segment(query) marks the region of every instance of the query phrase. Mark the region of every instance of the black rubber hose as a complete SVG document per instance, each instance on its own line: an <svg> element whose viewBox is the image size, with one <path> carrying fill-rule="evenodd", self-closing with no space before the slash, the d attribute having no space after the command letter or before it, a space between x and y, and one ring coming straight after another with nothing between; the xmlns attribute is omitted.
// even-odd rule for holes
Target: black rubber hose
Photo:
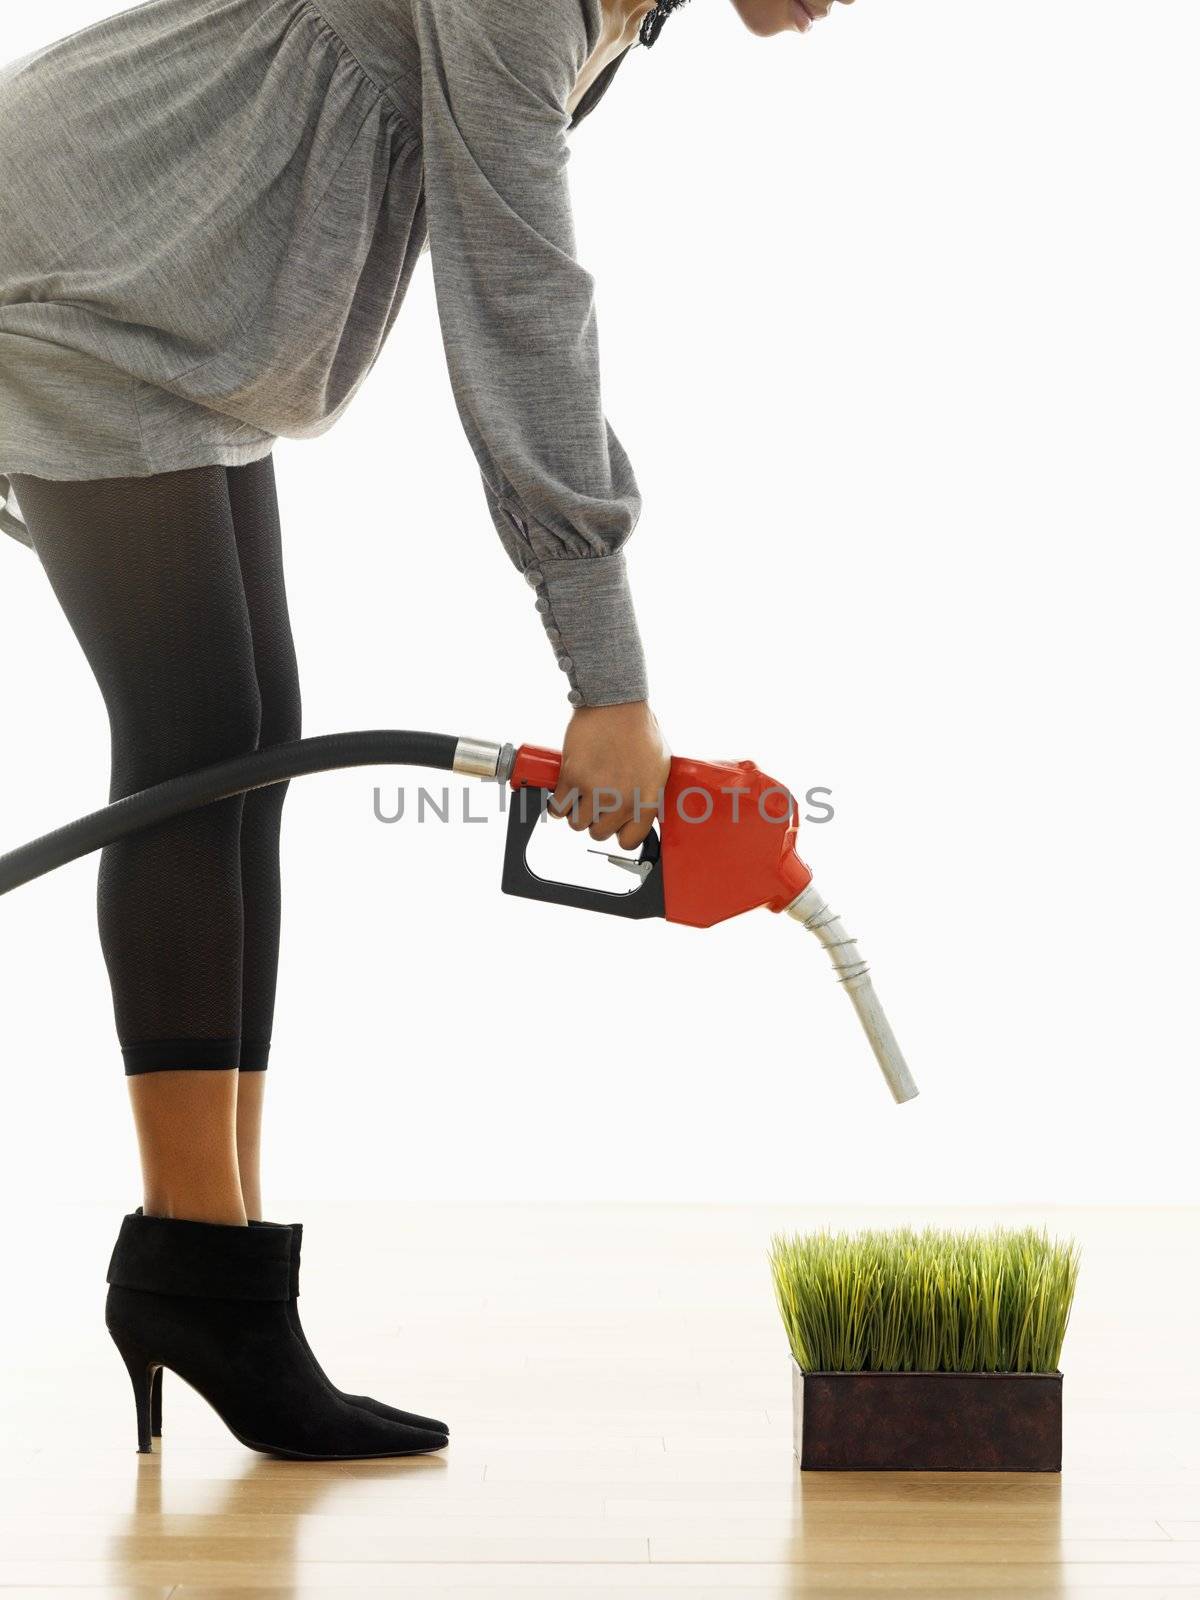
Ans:
<svg viewBox="0 0 1200 1600"><path fill-rule="evenodd" d="M0 857L0 895L133 833L205 805L241 793L318 772L371 765L412 765L452 771L459 739L455 736L403 730L378 730L330 734L272 746L211 765L134 793Z"/></svg>

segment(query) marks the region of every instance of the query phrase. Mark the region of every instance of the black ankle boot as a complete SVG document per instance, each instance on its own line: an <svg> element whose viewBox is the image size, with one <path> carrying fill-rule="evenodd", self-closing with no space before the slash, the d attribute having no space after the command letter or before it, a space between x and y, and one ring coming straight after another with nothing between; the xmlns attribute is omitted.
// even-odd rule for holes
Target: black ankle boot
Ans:
<svg viewBox="0 0 1200 1600"><path fill-rule="evenodd" d="M291 1281L290 1228L259 1228L147 1216L137 1212L124 1216L107 1272L106 1325L127 1366L136 1396L139 1452L151 1450L151 1393L155 1370L167 1366L211 1404L236 1438L250 1448L295 1459L339 1459L413 1454L444 1448L445 1433L408 1426L350 1404L317 1377L313 1359L294 1333L288 1315Z"/></svg>
<svg viewBox="0 0 1200 1600"><path fill-rule="evenodd" d="M301 1222L288 1225L256 1220L249 1223L251 1228L285 1228L290 1230L290 1298L288 1304L288 1315L293 1332L308 1353L317 1374L336 1394L349 1403L366 1409L377 1415L410 1426L448 1435L448 1425L438 1419L394 1408L369 1396L349 1394L337 1388L321 1367L308 1342L302 1326L298 1309L299 1277L303 1230Z"/></svg>

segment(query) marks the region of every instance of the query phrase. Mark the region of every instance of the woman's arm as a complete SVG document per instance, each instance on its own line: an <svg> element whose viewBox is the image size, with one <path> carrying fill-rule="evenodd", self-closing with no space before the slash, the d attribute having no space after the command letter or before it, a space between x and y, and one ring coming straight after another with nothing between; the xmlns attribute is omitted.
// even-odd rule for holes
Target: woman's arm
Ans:
<svg viewBox="0 0 1200 1600"><path fill-rule="evenodd" d="M536 604L577 706L605 707L648 698L643 650L627 581L623 548L638 519L642 501L629 459L603 412L592 278L577 261L568 182L568 98L593 42L588 36L593 7L578 0L412 0L421 56L425 197L438 308L455 401L483 480L491 514L504 546L535 592Z"/></svg>

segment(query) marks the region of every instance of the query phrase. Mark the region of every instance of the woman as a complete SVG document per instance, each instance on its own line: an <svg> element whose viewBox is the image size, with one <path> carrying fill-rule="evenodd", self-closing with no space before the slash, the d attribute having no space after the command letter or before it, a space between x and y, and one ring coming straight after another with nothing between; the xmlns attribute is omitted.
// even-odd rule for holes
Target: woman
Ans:
<svg viewBox="0 0 1200 1600"><path fill-rule="evenodd" d="M112 799L221 758L300 736L300 696L284 588L271 448L276 437L313 437L333 426L375 362L427 243L454 395L503 547L531 584L573 706L555 808L577 828L631 849L649 832L670 756L653 714L622 551L641 510L631 462L602 412L591 277L576 261L567 179L568 132L596 107L634 44L653 45L677 0L151 0L37 50L0 70L0 456L25 520L6 525L33 545L100 684L112 727ZM295 1310L301 1228L262 1221L258 1141L275 994L279 928L279 832L283 785L222 802L109 847L101 857L97 909L143 1169L144 1205L123 1218L109 1267L106 1321L134 1382L141 1450L157 1430L163 1365L187 1379L250 1447L309 1459L400 1454L443 1448L446 1424L335 1389L308 1348ZM732 0L754 33L805 32L834 0ZM603 787L622 799L603 814L589 800Z"/></svg>

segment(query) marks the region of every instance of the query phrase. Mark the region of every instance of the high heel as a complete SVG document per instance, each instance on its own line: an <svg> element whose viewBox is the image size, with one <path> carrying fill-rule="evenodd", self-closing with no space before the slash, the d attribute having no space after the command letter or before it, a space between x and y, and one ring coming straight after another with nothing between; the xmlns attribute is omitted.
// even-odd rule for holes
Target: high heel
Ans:
<svg viewBox="0 0 1200 1600"><path fill-rule="evenodd" d="M162 1379L163 1371L162 1366L154 1368L151 1393L150 1428L151 1436L160 1437L162 1433Z"/></svg>
<svg viewBox="0 0 1200 1600"><path fill-rule="evenodd" d="M150 1432L152 1437L162 1437L162 1388L163 1370L161 1366L156 1366L153 1372L150 1403ZM144 1207L138 1206L135 1214L140 1215L144 1214Z"/></svg>
<svg viewBox="0 0 1200 1600"><path fill-rule="evenodd" d="M105 1320L134 1386L139 1452L150 1451L156 1408L161 1429L161 1370L168 1367L209 1402L233 1435L249 1448L294 1459L344 1459L413 1454L442 1449L448 1441L445 1432L411 1426L350 1404L317 1375L313 1356L294 1333L287 1314L291 1271L290 1231L146 1216L138 1212L124 1216L109 1264Z"/></svg>
<svg viewBox="0 0 1200 1600"><path fill-rule="evenodd" d="M161 1432L161 1408L159 1412L159 1428L153 1430L153 1414L152 1391L156 1386L161 1397L161 1366L155 1366L144 1351L128 1340L120 1336L110 1328L110 1333L124 1361L133 1386L136 1408L139 1453L152 1453L152 1431Z"/></svg>
<svg viewBox="0 0 1200 1600"><path fill-rule="evenodd" d="M290 1228L290 1296L288 1304L288 1316L294 1333L306 1351L317 1374L332 1391L350 1404L366 1409L377 1415L408 1425L449 1435L448 1425L438 1419L392 1407L370 1396L351 1394L340 1390L325 1373L309 1344L301 1323L298 1305L300 1261L302 1245L303 1227L301 1223L281 1224L253 1219L248 1225L253 1228Z"/></svg>

